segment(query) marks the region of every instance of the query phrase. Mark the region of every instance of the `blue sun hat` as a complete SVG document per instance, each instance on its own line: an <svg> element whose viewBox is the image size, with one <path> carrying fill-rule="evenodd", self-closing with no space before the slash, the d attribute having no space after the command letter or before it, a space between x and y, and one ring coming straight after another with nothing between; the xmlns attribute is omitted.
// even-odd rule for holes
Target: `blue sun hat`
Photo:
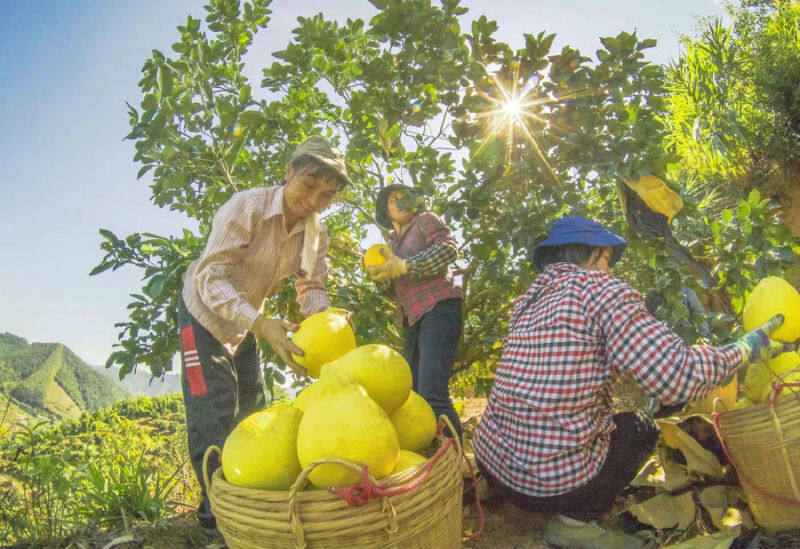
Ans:
<svg viewBox="0 0 800 549"><path fill-rule="evenodd" d="M554 221L548 238L535 247L531 255L531 261L536 269L542 270L541 264L544 259L549 247L578 243L598 247L612 247L613 251L609 265L613 266L621 257L627 245L627 240L611 232L599 223L580 216L566 216Z"/></svg>

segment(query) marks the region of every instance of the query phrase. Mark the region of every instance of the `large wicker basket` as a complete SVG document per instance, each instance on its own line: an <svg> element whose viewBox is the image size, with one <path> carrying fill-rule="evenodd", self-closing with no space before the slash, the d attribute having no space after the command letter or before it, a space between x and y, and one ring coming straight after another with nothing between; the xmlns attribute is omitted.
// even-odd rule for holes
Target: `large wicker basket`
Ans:
<svg viewBox="0 0 800 549"><path fill-rule="evenodd" d="M734 466L756 522L768 530L776 532L800 529L800 395L797 384L775 385L775 391L765 402L737 410L723 412L723 406L717 401L718 407L714 414L714 424L721 442L730 461ZM778 396L782 389L792 390L787 394Z"/></svg>
<svg viewBox="0 0 800 549"><path fill-rule="evenodd" d="M209 484L206 462L213 451L220 452L218 447L209 447L202 462L212 510L229 549L258 548L410 548L443 549L461 547L462 533L462 486L461 461L462 452L459 442L441 435L436 438L437 452L429 461L397 474L376 481L358 464L337 460L320 460L303 470L289 491L270 491L233 486L225 480L221 467L215 471ZM338 463L351 468L363 476L363 485L334 493L330 490L304 490L308 482L308 474L320 463Z"/></svg>

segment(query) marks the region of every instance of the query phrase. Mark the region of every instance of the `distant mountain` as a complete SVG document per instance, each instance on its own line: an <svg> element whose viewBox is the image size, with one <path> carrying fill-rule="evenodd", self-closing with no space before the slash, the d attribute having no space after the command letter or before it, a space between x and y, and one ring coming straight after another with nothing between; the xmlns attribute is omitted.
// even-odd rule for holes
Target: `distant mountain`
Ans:
<svg viewBox="0 0 800 549"><path fill-rule="evenodd" d="M103 366L91 366L94 370L109 378L116 384L124 390L132 395L136 395L143 394L151 397L167 395L175 393L181 393L181 379L179 374L167 374L162 377L154 377L147 371L143 368L129 374L122 380L119 379L119 367L117 366L107 369Z"/></svg>
<svg viewBox="0 0 800 549"><path fill-rule="evenodd" d="M9 407L13 421L29 417L52 419L76 418L84 411L93 411L129 397L128 393L85 363L67 347L58 343L28 343L24 338L8 333L0 333L0 393L10 399ZM7 403L3 399L0 403L4 410Z"/></svg>

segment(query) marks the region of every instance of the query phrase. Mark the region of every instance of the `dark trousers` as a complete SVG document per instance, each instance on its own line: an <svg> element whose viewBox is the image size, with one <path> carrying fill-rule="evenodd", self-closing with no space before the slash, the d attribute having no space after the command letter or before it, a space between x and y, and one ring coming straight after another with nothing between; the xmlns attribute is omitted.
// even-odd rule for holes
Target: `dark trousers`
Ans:
<svg viewBox="0 0 800 549"><path fill-rule="evenodd" d="M179 309L179 321L181 345L182 387L186 412L188 447L191 462L202 490L202 501L199 511L200 518L212 516L205 484L202 475L202 461L206 449L213 444L222 448L228 435L240 420L252 413L265 408L265 398L258 349L254 334L249 333L233 355L200 324L192 317L181 298ZM215 454L209 461L208 468L209 476L220 466L219 456Z"/></svg>
<svg viewBox="0 0 800 549"><path fill-rule="evenodd" d="M424 315L412 326L404 322L404 355L411 368L413 382L412 389L419 394L429 403L437 417L444 414L449 418L457 432L458 438L463 435L458 415L455 410L449 392L449 381L463 326L462 313L462 300L457 297L438 302L435 307Z"/></svg>
<svg viewBox="0 0 800 549"><path fill-rule="evenodd" d="M651 416L639 411L632 411L616 414L613 418L616 428L611 435L610 448L606 460L596 476L587 483L569 492L551 497L534 497L519 493L506 486L496 479L479 463L480 472L487 480L495 493L508 500L523 510L547 513L558 513L577 520L585 521L594 520L612 509L616 497L634 478L646 461L652 454L661 433Z"/></svg>

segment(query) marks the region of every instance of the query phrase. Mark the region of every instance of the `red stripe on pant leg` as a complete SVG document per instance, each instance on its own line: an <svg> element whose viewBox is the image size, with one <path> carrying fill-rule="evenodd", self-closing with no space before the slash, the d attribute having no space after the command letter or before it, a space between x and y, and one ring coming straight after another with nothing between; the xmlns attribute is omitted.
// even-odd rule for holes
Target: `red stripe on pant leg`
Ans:
<svg viewBox="0 0 800 549"><path fill-rule="evenodd" d="M194 336L193 327L190 325L181 329L181 338L184 361L187 379L189 383L191 395L200 396L207 394L207 389L204 378L201 365L196 354L196 345ZM195 351L191 359L187 359L185 354L190 351Z"/></svg>
<svg viewBox="0 0 800 549"><path fill-rule="evenodd" d="M193 327L190 325L181 329L181 335L182 345L184 353L188 351L196 350L195 337L194 339Z"/></svg>
<svg viewBox="0 0 800 549"><path fill-rule="evenodd" d="M190 388L190 395L200 396L208 394L201 366L199 365L194 366L186 367L186 373Z"/></svg>

